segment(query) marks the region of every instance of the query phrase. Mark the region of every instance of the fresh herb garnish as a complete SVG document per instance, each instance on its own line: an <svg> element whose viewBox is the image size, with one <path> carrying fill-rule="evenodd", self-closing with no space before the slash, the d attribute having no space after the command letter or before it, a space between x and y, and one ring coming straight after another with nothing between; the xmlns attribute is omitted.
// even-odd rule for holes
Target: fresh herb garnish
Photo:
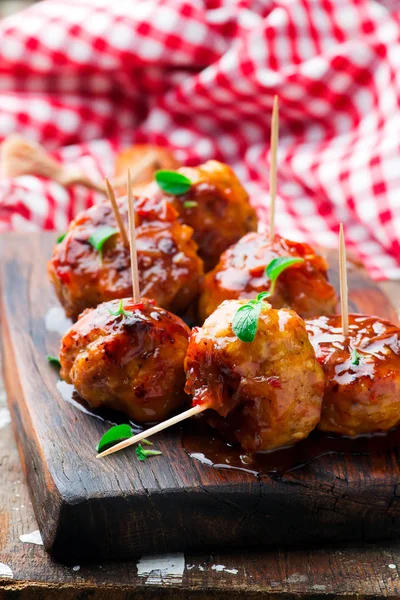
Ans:
<svg viewBox="0 0 400 600"><path fill-rule="evenodd" d="M164 170L160 170L155 173L155 179L160 188L166 193L172 195L179 195L185 193L189 190L192 185L191 180L182 174L175 171Z"/></svg>
<svg viewBox="0 0 400 600"><path fill-rule="evenodd" d="M130 438L135 434L132 428L129 424L120 424L112 427L103 435L98 444L96 449L98 453L105 451L118 443ZM138 444L136 451L137 456L140 461L144 461L147 457L163 454L160 451L144 449L141 444ZM142 439L142 445L153 446L152 442L146 439Z"/></svg>
<svg viewBox="0 0 400 600"><path fill-rule="evenodd" d="M102 437L99 442L97 446L97 451L101 452L124 440L128 439L133 436L133 431L130 425L126 424L122 424L111 427Z"/></svg>
<svg viewBox="0 0 400 600"><path fill-rule="evenodd" d="M261 292L255 300L251 300L239 308L236 313L233 320L232 327L234 333L242 342L252 342L256 335L258 327L258 322L262 307L263 300L267 298L270 294L270 292Z"/></svg>
<svg viewBox="0 0 400 600"><path fill-rule="evenodd" d="M150 450L144 449L140 443L139 443L136 448L136 455L139 461L144 461L148 458L152 456L162 455L162 452L155 450Z"/></svg>
<svg viewBox="0 0 400 600"><path fill-rule="evenodd" d="M300 263L304 263L304 259L299 257L279 257L272 260L266 268L265 272L269 279L271 280L270 293L273 294L275 289L276 282L278 278L281 273L292 265Z"/></svg>
<svg viewBox="0 0 400 600"><path fill-rule="evenodd" d="M60 235L57 239L57 243L61 243L64 239L66 237L67 233L64 233Z"/></svg>
<svg viewBox="0 0 400 600"><path fill-rule="evenodd" d="M356 348L352 348L351 353L351 363L354 365L358 366L360 361L360 357L358 353Z"/></svg>
<svg viewBox="0 0 400 600"><path fill-rule="evenodd" d="M61 364L58 357L47 355L47 359L50 364L58 368L61 368Z"/></svg>
<svg viewBox="0 0 400 600"><path fill-rule="evenodd" d="M118 232L115 228L109 226L105 226L97 229L89 238L89 242L99 253L101 257L102 251L104 245L106 241Z"/></svg>
<svg viewBox="0 0 400 600"><path fill-rule="evenodd" d="M267 267L265 271L271 282L270 290L257 295L256 299L251 300L239 308L236 313L233 320L232 327L234 333L242 342L252 342L256 335L258 327L259 316L263 307L263 301L274 293L276 283L277 279L282 272L289 267L295 264L304 262L304 258L286 257L280 257L272 260Z"/></svg>
<svg viewBox="0 0 400 600"><path fill-rule="evenodd" d="M192 201L188 200L183 203L183 207L186 209L189 208L194 208L198 206L198 202L196 201Z"/></svg>
<svg viewBox="0 0 400 600"><path fill-rule="evenodd" d="M114 316L117 317L122 315L126 316L130 316L134 313L128 312L126 312L123 308L123 302L121 298L120 302L119 307L117 311L112 311L109 307L108 309L109 313Z"/></svg>

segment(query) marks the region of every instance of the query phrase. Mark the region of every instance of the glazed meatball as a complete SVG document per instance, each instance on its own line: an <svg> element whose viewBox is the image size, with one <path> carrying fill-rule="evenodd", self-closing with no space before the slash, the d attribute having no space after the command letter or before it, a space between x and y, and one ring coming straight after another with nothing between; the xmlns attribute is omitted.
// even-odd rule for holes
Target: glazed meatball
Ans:
<svg viewBox="0 0 400 600"><path fill-rule="evenodd" d="M257 230L257 219L255 209L250 205L248 195L233 171L229 166L214 160L211 160L197 167L182 167L177 171L190 179L192 185L186 193L176 196L164 195L174 206L179 213L182 221L194 229L194 238L199 247L199 255L204 261L206 272L217 264L222 252L248 232ZM161 196L163 193L154 181L141 192L147 197Z"/></svg>
<svg viewBox="0 0 400 600"><path fill-rule="evenodd" d="M124 246L119 233L109 238L104 245L101 254L90 243L91 236L103 226L117 227L112 209L109 203L103 203L81 213L70 225L66 236L63 241L56 246L48 266L49 273L59 299L65 309L67 316L75 319L85 308L94 307L104 301L131 296L132 288L129 247ZM180 223L173 207L164 201L154 202L145 200L136 202L136 212L138 269L141 294L154 299L159 306L181 314L197 296L203 271L202 261L197 254L197 246L192 237L193 229ZM126 201L122 199L118 201L119 209L127 230L128 218Z"/></svg>
<svg viewBox="0 0 400 600"><path fill-rule="evenodd" d="M283 272L277 281L273 295L268 300L274 308L288 307L293 309L302 317L318 316L335 312L337 300L335 292L327 278L327 264L324 258L320 256L307 244L293 242L276 235L272 245L266 233L249 233L223 253L216 268L205 276L199 304L199 315L202 320L206 319L218 306L223 300L239 298L253 298L262 291L268 290L271 284L264 270L272 260L278 257L299 257L304 259L304 263L294 264Z"/></svg>
<svg viewBox="0 0 400 600"><path fill-rule="evenodd" d="M134 191L141 189L142 186L151 182L154 177L154 172L161 169L172 170L179 169L180 163L174 157L171 151L165 148L148 144L137 144L126 149L117 155L115 163L115 177L117 181L121 178L127 178L127 172L130 167L132 173L138 164L144 159L146 155L152 154L156 154L156 160L153 165L143 170L133 187ZM122 195L126 194L126 183L116 189L118 195Z"/></svg>
<svg viewBox="0 0 400 600"><path fill-rule="evenodd" d="M190 338L185 367L187 377L186 392L194 395L194 404L208 404L214 411L206 411L210 423L250 452L265 451L292 444L308 436L320 420L322 398L324 387L324 376L308 338L303 320L293 311L285 309L277 310L265 303L260 315L257 332L253 342L243 342L236 337L231 327L236 311L246 302L242 300L224 301L201 327L193 330Z"/></svg>
<svg viewBox="0 0 400 600"><path fill-rule="evenodd" d="M113 301L101 304L94 309L87 309L63 337L60 350L61 376L66 382L74 385L78 393L92 407L106 406L122 411L138 423L163 420L185 402L184 386L185 378L183 364L187 349L190 330L180 318L163 309L156 307L153 301L144 299L138 304L129 298L122 301L123 311L118 317L110 314L119 312L120 301Z"/></svg>
<svg viewBox="0 0 400 600"><path fill-rule="evenodd" d="M342 334L340 315L306 320L306 327L318 360L322 366L325 376L325 390L321 420L318 428L322 430L349 436L386 431L400 424L400 329L387 321L373 317L354 314L349 316L349 334L346 338Z"/></svg>

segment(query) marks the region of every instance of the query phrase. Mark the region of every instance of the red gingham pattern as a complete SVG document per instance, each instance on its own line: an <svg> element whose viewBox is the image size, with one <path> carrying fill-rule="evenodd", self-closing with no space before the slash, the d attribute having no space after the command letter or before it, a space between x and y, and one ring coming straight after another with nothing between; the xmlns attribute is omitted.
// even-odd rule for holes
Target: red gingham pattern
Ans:
<svg viewBox="0 0 400 600"><path fill-rule="evenodd" d="M113 173L114 154L129 143L146 142L169 146L184 163L195 164L213 157L231 164L248 188L263 225L267 224L270 117L274 93L280 96L280 141L276 230L290 238L336 248L339 223L344 221L348 248L356 252L374 278L400 278L400 5L390 0L380 3L370 0L121 0L47 0L0 22L0 140L16 131L42 143L64 161L76 161L96 179ZM47 180L27 176L0 182L0 231L11 230L65 229L71 217L98 199L93 193L77 187L68 191Z"/></svg>

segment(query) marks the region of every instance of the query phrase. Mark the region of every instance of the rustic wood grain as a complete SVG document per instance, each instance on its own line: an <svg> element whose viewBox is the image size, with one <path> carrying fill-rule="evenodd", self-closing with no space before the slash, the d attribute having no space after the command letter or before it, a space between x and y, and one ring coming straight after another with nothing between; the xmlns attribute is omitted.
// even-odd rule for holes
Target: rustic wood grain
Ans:
<svg viewBox="0 0 400 600"><path fill-rule="evenodd" d="M399 563L400 557L396 543L371 545L360 548L350 546L329 548L329 565L324 558L327 549L258 552L232 553L210 556L206 554L188 557L186 563L194 568L186 570L182 584L163 592L163 597L184 597L188 589L194 589L192 597L236 597L231 593L233 589L239 594L246 591L246 597L261 597L260 593L281 594L293 594L306 593L319 595L329 593L345 593L398 595L398 579L397 570L389 569L388 565ZM60 579L66 586L62 597L75 597L73 587L76 583L92 597L105 597L103 592L96 587L100 584L107 584L107 597L127 597L133 587L145 595L136 597L154 597L156 589L142 584L134 574L134 564L97 567L82 567L79 573L72 572L70 568L55 566L43 552L43 548L22 544L17 539L15 530L17 511L10 511L11 493L21 479L12 479L14 471L18 469L14 453L14 465L7 473L6 487L2 488L4 503L7 507L5 521L9 522L7 538L13 540L14 545L8 545L0 550L0 561L5 562L19 571L18 578L46 582L45 586L40 586L40 598L54 589ZM224 564L229 568L240 568L237 575L216 572L210 568L212 564ZM21 586L5 581L6 588L25 589L24 594L33 592L34 586ZM0 452L0 468L8 462L6 449L5 456ZM340 576L340 581L331 571L331 566ZM22 533L29 522L22 521ZM202 592L206 585L210 592ZM29 531L35 528L31 514L32 526ZM111 596L111 590L118 595ZM283 534L281 541L286 542ZM103 573L106 568L108 577ZM0 508L2 514L3 501Z"/></svg>

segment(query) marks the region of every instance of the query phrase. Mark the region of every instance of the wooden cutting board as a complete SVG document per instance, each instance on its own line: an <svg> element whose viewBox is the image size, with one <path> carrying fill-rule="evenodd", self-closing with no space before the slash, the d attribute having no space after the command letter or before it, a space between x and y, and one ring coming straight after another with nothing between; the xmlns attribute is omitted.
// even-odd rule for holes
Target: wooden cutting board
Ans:
<svg viewBox="0 0 400 600"><path fill-rule="evenodd" d="M155 444L164 454L141 464L133 451L126 451L104 460L95 460L95 445L109 425L65 401L56 388L59 374L47 363L46 354L57 354L60 334L49 330L49 316L58 304L46 274L46 266L55 238L54 234L8 235L1 237L1 314L5 382L19 451L45 547L59 560L73 563L103 559L126 558L146 553L193 549L305 543L351 539L395 538L400 532L399 457L397 442L390 445L375 439L373 450L339 447L284 473L254 475L243 471L210 467L189 456L182 446L182 430L178 427L157 437ZM370 280L361 269L353 266L349 271L352 311L373 313L396 322L395 311L379 287ZM337 283L337 268L333 266L331 279Z"/></svg>

